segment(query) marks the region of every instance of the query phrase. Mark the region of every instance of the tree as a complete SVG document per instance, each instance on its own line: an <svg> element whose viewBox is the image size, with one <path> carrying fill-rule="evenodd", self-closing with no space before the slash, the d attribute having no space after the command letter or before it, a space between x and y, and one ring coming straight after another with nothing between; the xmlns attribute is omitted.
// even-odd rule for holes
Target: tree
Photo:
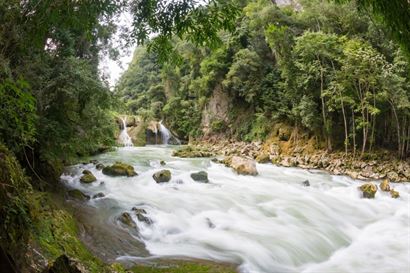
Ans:
<svg viewBox="0 0 410 273"><path fill-rule="evenodd" d="M307 94L317 88L320 91L318 95L313 94L314 97L320 97L322 118L325 137L327 141L327 148L330 152L332 148L331 138L332 140L331 131L332 121L330 120L328 107L325 94L325 91L328 87L330 82L335 75L338 64L337 63L338 58L342 54L341 41L337 35L333 34L326 34L322 32L311 32L307 31L301 36L296 39L296 43L293 51L295 56L295 65L297 69L296 76L297 86Z"/></svg>
<svg viewBox="0 0 410 273"><path fill-rule="evenodd" d="M370 136L370 149L374 141L374 133L376 122L376 116L381 112L377 107L377 102L383 95L382 83L384 79L383 69L388 65L383 56L379 53L367 43L361 40L356 39L347 41L344 48L344 56L340 61L342 64L338 80L343 84L343 88L351 90L354 97L353 113L360 113L359 118L351 117L356 124L356 128L353 128L353 132L358 128L362 130L362 145L361 156L366 150Z"/></svg>

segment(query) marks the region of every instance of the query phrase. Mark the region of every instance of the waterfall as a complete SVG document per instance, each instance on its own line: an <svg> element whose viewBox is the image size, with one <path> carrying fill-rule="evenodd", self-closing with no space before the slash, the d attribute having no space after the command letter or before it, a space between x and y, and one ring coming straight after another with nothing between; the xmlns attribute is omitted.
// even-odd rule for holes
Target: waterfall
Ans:
<svg viewBox="0 0 410 273"><path fill-rule="evenodd" d="M159 124L159 130L161 134L162 139L162 143L164 144L168 144L169 138L170 140L171 135L170 131L162 124L162 121L160 121Z"/></svg>
<svg viewBox="0 0 410 273"><path fill-rule="evenodd" d="M129 147L133 146L132 140L130 136L128 135L127 128L127 121L126 123L127 118L126 117L124 118L119 118L122 120L123 126L122 130L120 134L119 139L122 144L127 147Z"/></svg>

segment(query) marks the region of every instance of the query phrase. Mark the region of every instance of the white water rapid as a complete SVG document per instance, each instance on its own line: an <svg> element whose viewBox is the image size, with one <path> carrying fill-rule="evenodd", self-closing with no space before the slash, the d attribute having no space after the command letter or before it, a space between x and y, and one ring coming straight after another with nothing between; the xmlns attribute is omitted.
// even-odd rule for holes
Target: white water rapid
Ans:
<svg viewBox="0 0 410 273"><path fill-rule="evenodd" d="M128 135L127 128L127 118L125 117L123 118L121 118L123 125L122 130L120 134L119 139L121 142L125 147L129 147L133 146L132 140L130 136Z"/></svg>
<svg viewBox="0 0 410 273"><path fill-rule="evenodd" d="M69 187L78 189L90 195L102 192L106 197L88 201L87 205L96 208L97 212L110 204L114 207L110 219L120 228L114 219L125 210L132 214L139 230L135 239L143 242L152 256L176 256L206 259L237 264L239 272L250 273L282 273L286 272L323 273L410 273L410 183L391 184L400 194L400 198L392 199L389 193L378 191L375 199L363 199L357 188L362 182L342 176L333 176L323 172L280 167L269 164L257 164L259 175L254 177L237 175L229 168L206 159L184 159L171 157L172 148L149 146L140 148L132 147L121 148L94 158L106 165L120 160L134 166L139 175L134 177L110 177L97 170L93 164L72 166L62 177L62 181ZM169 169L173 177L169 183L157 184L151 176L160 169ZM131 211L132 207L143 208L152 221L151 225L139 221ZM84 169L91 170L99 181L90 184L82 184L79 180ZM192 180L189 174L202 170L208 173L210 183L199 183ZM127 252L117 259L131 259ZM301 183L308 179L311 185L307 188ZM165 160L166 166L160 166L160 160Z"/></svg>

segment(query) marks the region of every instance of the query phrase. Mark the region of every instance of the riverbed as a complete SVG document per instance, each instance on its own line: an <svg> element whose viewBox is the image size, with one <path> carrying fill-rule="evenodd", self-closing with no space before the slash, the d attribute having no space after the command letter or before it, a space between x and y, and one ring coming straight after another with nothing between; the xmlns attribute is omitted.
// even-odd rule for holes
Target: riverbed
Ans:
<svg viewBox="0 0 410 273"><path fill-rule="evenodd" d="M134 177L110 177L105 175L92 164L81 164L68 168L61 178L66 187L79 189L90 196L100 193L104 194L103 198L92 199L83 204L101 219L98 225L94 222L89 223L94 230L108 228L124 238L116 244L111 244L111 253L117 253L116 260L123 261L143 260L152 257L185 257L231 263L238 266L238 271L246 273L303 272L322 273L337 272L398 272L410 272L410 183L391 184L400 194L400 198L393 200L388 192L378 191L375 199L363 199L357 187L363 183L344 176L334 176L324 172L281 167L270 164L257 164L258 176L239 176L231 169L213 162L208 158L185 159L172 157L173 146L149 146L144 147L125 147L93 158L106 165L119 161L133 165L138 175ZM171 182L158 184L151 178L155 172L166 168L172 172ZM125 229L116 219L124 212L129 212L138 226L133 229ZM97 177L97 182L83 185L79 180L84 169L90 170ZM194 182L189 174L198 171L207 171L210 183ZM134 207L144 209L151 224L139 220L130 210ZM166 165L161 167L160 160L165 161ZM308 179L310 186L303 185Z"/></svg>

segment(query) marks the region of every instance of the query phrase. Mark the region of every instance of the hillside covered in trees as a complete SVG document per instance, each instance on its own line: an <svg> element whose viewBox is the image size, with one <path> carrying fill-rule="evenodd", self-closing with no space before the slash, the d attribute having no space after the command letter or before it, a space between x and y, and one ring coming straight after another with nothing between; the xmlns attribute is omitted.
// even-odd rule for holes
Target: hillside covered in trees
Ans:
<svg viewBox="0 0 410 273"><path fill-rule="evenodd" d="M115 92L122 97L130 112L148 119L163 119L178 136L184 139L215 135L247 141L265 140L271 132L274 124L285 123L301 133L316 137L318 146L329 151L340 150L362 156L378 149L392 150L399 158L408 158L410 150L410 70L408 54L405 49L391 39L390 32L378 21L365 12L359 12L354 1L341 5L325 1L298 1L299 4L279 7L266 0L241 2L243 8L234 33L220 33L222 43L211 49L195 47L192 43L175 38L173 42L179 58L175 62L163 64L154 53L147 52L142 46L135 51L132 63L117 85Z"/></svg>

